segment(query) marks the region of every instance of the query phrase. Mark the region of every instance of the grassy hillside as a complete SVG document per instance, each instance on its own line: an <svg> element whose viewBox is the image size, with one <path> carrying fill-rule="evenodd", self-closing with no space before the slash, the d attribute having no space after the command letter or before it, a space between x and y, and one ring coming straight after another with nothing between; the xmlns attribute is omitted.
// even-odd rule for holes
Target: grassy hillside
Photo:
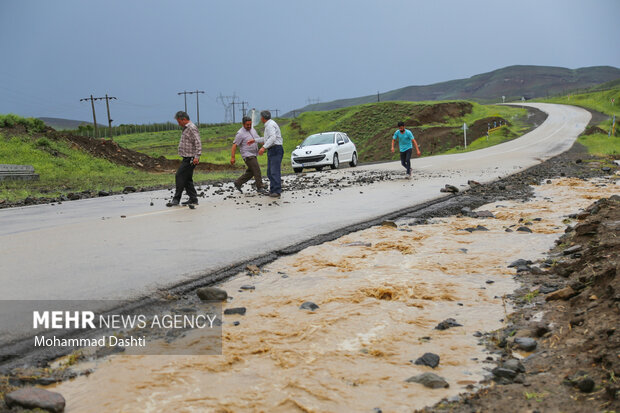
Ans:
<svg viewBox="0 0 620 413"><path fill-rule="evenodd" d="M539 100L546 102L568 104L583 107L587 109L591 109L607 115L604 119L592 127L587 128L585 132L578 138L578 142L586 146L590 153L597 155L611 155L616 158L620 158L620 86L616 86L615 88L608 90L590 92L581 94L574 94L547 99ZM616 120L615 134L611 136L608 135L612 127L612 119L615 114ZM616 100L612 104L612 99Z"/></svg>
<svg viewBox="0 0 620 413"><path fill-rule="evenodd" d="M382 101L434 101L458 99L463 100L471 100L483 103L493 103L501 101L501 96L506 96L507 101L519 99L524 96L528 99L555 95L578 89L584 89L620 78L620 69L608 66L599 66L576 69L542 66L511 66L490 72L477 75L467 79L460 79L423 86L410 86L382 93L380 95ZM361 97L337 100L305 106L301 111L314 111L329 110L373 102L377 100L376 94Z"/></svg>
<svg viewBox="0 0 620 413"><path fill-rule="evenodd" d="M146 187L174 184L174 173L149 173L116 164L103 159L93 157L65 141L33 136L28 133L10 136L0 130L0 164L21 164L34 166L35 172L40 175L40 181L0 181L0 201L5 200L10 202L24 199L28 196L55 198L71 192L92 191L120 191L126 186ZM194 173L195 181L204 181L230 175L219 173Z"/></svg>
<svg viewBox="0 0 620 413"><path fill-rule="evenodd" d="M290 154L303 139L313 133L336 130L346 132L356 144L360 161L371 161L396 159L389 151L390 140L398 122L402 120L412 130L426 155L436 154L462 144L462 124L467 123L471 127L475 122L484 119L496 119L503 118L511 123L502 139L506 140L516 136L527 127L523 118L527 115L525 110L502 106L486 106L464 102L382 102L322 112L305 112L295 119L276 119L280 126L284 137L285 167L289 167ZM180 132L176 131L166 131L140 134L122 135L114 139L119 145L157 157L162 156L172 159L178 159L177 148ZM221 164L229 163L232 141L241 124L216 124L200 129L203 146L203 161ZM487 131L486 121L470 133L472 139L479 137ZM259 157L260 165L266 165L266 156ZM262 135L263 129L261 124L256 128ZM237 150L237 163L242 161Z"/></svg>
<svg viewBox="0 0 620 413"><path fill-rule="evenodd" d="M462 127L464 122L472 129L468 136L472 140L486 134L488 120L492 123L494 119L504 119L510 123L502 140L514 138L527 128L524 120L528 113L523 109L501 106L485 106L474 103L454 101L452 102L387 102L368 104L325 112L307 112L302 114L282 130L291 144L287 149L291 150L309 134L322 131L335 130L346 132L356 144L360 161L371 161L397 159L399 155L390 153L391 139L399 121L405 122L407 128L411 129L421 147L423 155L432 155L444 152L454 147L462 145Z"/></svg>

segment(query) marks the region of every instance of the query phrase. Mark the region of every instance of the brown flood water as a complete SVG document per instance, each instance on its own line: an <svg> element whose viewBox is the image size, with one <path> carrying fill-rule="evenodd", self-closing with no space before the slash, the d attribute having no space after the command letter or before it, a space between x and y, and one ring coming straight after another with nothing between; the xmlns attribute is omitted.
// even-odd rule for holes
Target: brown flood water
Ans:
<svg viewBox="0 0 620 413"><path fill-rule="evenodd" d="M479 208L492 211L498 219L447 218L435 219L433 224L408 227L402 221L398 224L409 232L387 227L370 228L280 259L264 268L263 275L250 278L242 274L221 285L235 298L226 306L248 308L245 316L224 316L222 356L138 356L116 355L97 363L95 373L54 386L67 400L66 412L368 412L377 406L385 412L404 412L435 403L445 396L456 395L483 378L486 353L473 333L498 329L506 313L501 297L517 288L507 264L518 258L535 260L542 257L565 227L561 220L599 198L618 193L617 186L596 187L594 183L565 178L536 188L537 198L527 203L502 201ZM451 386L447 389L429 389L405 379L429 370L445 378ZM411 363L426 352L437 353L442 360L436 369ZM532 234L504 232L507 226L518 224L519 218L532 221ZM450 316L464 325L440 332L433 327ZM321 307L315 313L298 309L303 301L313 301ZM481 224L490 230L468 233L462 229ZM183 342L200 347L200 337L191 335ZM237 292L244 283L257 286L255 291ZM347 246L356 242L368 243L372 246Z"/></svg>

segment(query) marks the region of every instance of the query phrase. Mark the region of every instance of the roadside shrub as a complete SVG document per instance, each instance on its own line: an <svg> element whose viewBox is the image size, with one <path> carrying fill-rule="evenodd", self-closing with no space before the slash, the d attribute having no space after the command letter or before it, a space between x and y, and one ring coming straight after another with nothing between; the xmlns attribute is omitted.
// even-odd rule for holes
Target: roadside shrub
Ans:
<svg viewBox="0 0 620 413"><path fill-rule="evenodd" d="M8 115L0 115L0 127L14 127L16 123L16 115L10 114L6 114Z"/></svg>
<svg viewBox="0 0 620 413"><path fill-rule="evenodd" d="M47 147L47 148L51 146L51 143L49 139L45 137L38 139L35 144L39 147Z"/></svg>
<svg viewBox="0 0 620 413"><path fill-rule="evenodd" d="M37 132L41 132L45 131L46 127L45 123L41 120L37 118L31 118L26 118L25 120L25 124L26 128L30 131Z"/></svg>
<svg viewBox="0 0 620 413"><path fill-rule="evenodd" d="M5 114L7 115L0 114L0 127L13 127L17 124L24 126L28 131L33 132L43 132L46 126L44 122L37 118L26 118L13 114Z"/></svg>

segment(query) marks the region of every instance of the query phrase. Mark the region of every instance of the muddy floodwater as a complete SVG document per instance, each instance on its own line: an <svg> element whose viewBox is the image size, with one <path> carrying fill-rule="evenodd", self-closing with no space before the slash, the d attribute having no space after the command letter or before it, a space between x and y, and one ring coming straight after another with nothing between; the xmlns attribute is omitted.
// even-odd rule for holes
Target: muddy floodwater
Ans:
<svg viewBox="0 0 620 413"><path fill-rule="evenodd" d="M220 285L233 297L224 307L247 307L246 315L224 315L222 356L139 356L115 355L96 363L95 372L53 387L67 399L67 412L344 412L371 412L376 407L385 412L408 412L462 392L488 374L485 358L491 357L474 333L499 329L508 311L502 297L516 290L515 271L506 265L519 258L539 260L564 230L566 217L596 200L620 192L612 182L561 179L535 188L536 198L529 202L498 201L478 209L491 211L497 217L484 219L463 217L436 218L423 225L409 225L412 219L397 220L398 228L381 226L358 232L277 260L263 268L260 276L241 274ZM449 382L449 388L431 389L405 379L426 372L434 372ZM436 369L412 363L428 351L441 356ZM440 331L434 327L449 317L463 325ZM184 345L201 346L199 332L191 332ZM299 305L310 300L320 307L315 311L300 310ZM464 231L482 224L488 231ZM532 233L513 231L524 224ZM241 285L254 285L255 290L240 290Z"/></svg>

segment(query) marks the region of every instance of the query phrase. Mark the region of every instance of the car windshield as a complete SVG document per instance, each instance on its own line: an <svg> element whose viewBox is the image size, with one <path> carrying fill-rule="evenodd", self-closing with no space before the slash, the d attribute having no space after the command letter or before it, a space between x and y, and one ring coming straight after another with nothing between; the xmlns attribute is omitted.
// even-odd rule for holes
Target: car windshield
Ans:
<svg viewBox="0 0 620 413"><path fill-rule="evenodd" d="M324 133L322 134L318 134L312 135L308 137L304 140L300 146L302 147L314 145L330 144L334 144L334 139L335 133Z"/></svg>

